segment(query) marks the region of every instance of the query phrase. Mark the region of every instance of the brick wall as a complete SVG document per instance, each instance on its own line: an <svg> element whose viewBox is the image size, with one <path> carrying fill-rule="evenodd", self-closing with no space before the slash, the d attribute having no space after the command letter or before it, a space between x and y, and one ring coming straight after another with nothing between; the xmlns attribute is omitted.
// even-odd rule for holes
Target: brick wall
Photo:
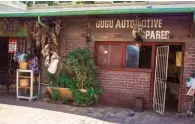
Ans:
<svg viewBox="0 0 195 124"><path fill-rule="evenodd" d="M149 106L150 89L150 81L151 73L137 72L119 71L115 71L101 70L101 68L98 72L99 77L98 77L100 85L104 90L104 94L102 95L100 99L101 101L110 105L117 105L127 107L133 107L134 99L135 97L140 96L144 98L145 100L145 107L148 108ZM60 37L61 55L63 59L65 58L68 53L69 52L79 47L87 47L91 49L93 52L94 48L94 42L89 44L86 44L84 36L84 30L85 26L84 22L84 18L78 18L76 19L67 19L63 20L63 28ZM182 86L181 94L181 110L182 112L187 110L188 109L191 98L185 95L188 89L185 86L185 79L193 73L193 70L195 73L195 45L193 45L193 41L188 41L185 45L184 69L183 75L184 75ZM115 33L106 32L101 33L101 32L102 31L93 29L92 31L93 41L127 41L122 37L118 39L114 38ZM182 27L185 27L185 34L187 38L187 23ZM121 31L118 30L117 29L116 33ZM172 31L176 31L174 28ZM177 39L173 39L174 42ZM185 37L184 40L182 41L186 41ZM113 35L112 37L110 36Z"/></svg>
<svg viewBox="0 0 195 124"><path fill-rule="evenodd" d="M149 103L150 83L150 73L136 72L119 71L115 71L101 70L101 69L97 72L99 72L99 76L98 77L100 85L103 89L104 90L104 94L101 97L101 101L110 105L118 105L120 106L133 108L134 104L134 101L135 97L140 97L144 98L144 102L145 108L148 108L149 107Z"/></svg>
<svg viewBox="0 0 195 124"><path fill-rule="evenodd" d="M85 41L84 34L84 20L63 20L62 24L65 24L61 26L63 27L63 28L60 35L60 39L61 55L64 59L65 58L69 52L79 47L84 48L82 47L87 47L87 45Z"/></svg>
<svg viewBox="0 0 195 124"><path fill-rule="evenodd" d="M192 99L193 98L185 95L187 93L188 89L187 87L186 89L186 83L185 79L190 76L194 73L195 73L195 45L194 41L189 41L185 43L185 47L184 60L184 64L183 81L181 93L181 112L184 112L188 110L189 108L189 103Z"/></svg>
<svg viewBox="0 0 195 124"><path fill-rule="evenodd" d="M134 103L134 98L137 97L143 97L145 101L145 107L147 108L149 107L150 79L150 73L135 72L119 71L111 71L98 69L98 76L100 87L103 89L104 93L100 98L100 101L109 105L114 105L132 108ZM79 47L85 47L90 48L93 52L94 48L94 42L92 43L86 44L84 36L84 20L80 20L74 19L76 20L63 20L64 27L60 36L61 44L60 43L61 49L61 55L63 59L66 57L69 52Z"/></svg>

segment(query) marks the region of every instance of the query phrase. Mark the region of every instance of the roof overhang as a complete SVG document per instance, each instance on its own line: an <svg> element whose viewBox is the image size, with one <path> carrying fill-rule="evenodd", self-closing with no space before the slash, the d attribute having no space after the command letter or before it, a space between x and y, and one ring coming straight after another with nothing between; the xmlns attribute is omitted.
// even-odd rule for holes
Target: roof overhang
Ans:
<svg viewBox="0 0 195 124"><path fill-rule="evenodd" d="M27 10L27 6L24 4L20 2L16 1L0 1L0 13L12 12L16 12L14 11L18 12L22 12Z"/></svg>
<svg viewBox="0 0 195 124"><path fill-rule="evenodd" d="M143 5L125 6L104 6L86 7L65 7L58 8L60 7L56 7L41 9L30 9L21 11L9 12L0 12L0 17L29 17L46 16L44 17L53 16L68 16L87 15L94 15L113 14L122 14L141 13L184 13L195 12L195 4L176 4L172 5L153 5L152 8L147 8L147 5Z"/></svg>

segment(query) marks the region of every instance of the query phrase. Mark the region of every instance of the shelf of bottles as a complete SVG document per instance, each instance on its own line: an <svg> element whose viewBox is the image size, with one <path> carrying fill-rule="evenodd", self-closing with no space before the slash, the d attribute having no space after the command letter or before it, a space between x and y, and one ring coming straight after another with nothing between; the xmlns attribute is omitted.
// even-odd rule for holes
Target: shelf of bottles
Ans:
<svg viewBox="0 0 195 124"><path fill-rule="evenodd" d="M17 69L16 80L16 95L17 99L26 99L30 101L34 99L38 99L40 95L40 74L39 72L35 72L32 70L27 70Z"/></svg>

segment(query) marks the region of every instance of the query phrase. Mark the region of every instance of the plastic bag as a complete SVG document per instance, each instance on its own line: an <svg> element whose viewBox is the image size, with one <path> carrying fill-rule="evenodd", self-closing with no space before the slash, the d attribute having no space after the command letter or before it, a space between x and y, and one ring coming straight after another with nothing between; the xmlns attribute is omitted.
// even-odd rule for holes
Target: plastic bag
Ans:
<svg viewBox="0 0 195 124"><path fill-rule="evenodd" d="M191 88L194 89L195 89L195 79L193 78L191 82Z"/></svg>
<svg viewBox="0 0 195 124"><path fill-rule="evenodd" d="M57 68L59 60L58 59L54 59L56 60L52 61L48 69L48 71L52 74L56 73Z"/></svg>
<svg viewBox="0 0 195 124"><path fill-rule="evenodd" d="M49 67L50 63L49 58L50 60L49 56L46 56L45 61L45 66L48 67Z"/></svg>
<svg viewBox="0 0 195 124"><path fill-rule="evenodd" d="M191 77L190 77L186 79L186 87L189 87L187 88L191 87L193 78Z"/></svg>
<svg viewBox="0 0 195 124"><path fill-rule="evenodd" d="M52 74L56 73L57 67L58 67L59 57L55 51L52 55L51 60L51 62L49 66L48 71Z"/></svg>
<svg viewBox="0 0 195 124"><path fill-rule="evenodd" d="M39 71L38 59L35 55L33 58L29 59L28 64L29 64L29 68L34 71Z"/></svg>

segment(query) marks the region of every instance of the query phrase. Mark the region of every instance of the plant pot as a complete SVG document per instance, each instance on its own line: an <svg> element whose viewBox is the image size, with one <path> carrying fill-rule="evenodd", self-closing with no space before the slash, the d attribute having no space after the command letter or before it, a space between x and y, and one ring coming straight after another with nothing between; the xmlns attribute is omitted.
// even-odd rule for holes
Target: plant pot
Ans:
<svg viewBox="0 0 195 124"><path fill-rule="evenodd" d="M26 62L19 62L19 69L25 69L23 70L27 69L28 65L28 63Z"/></svg>
<svg viewBox="0 0 195 124"><path fill-rule="evenodd" d="M47 88L51 95L52 93L52 88L57 89L58 90L61 97L64 97L70 100L73 100L73 96L71 91L67 88L53 87L47 87Z"/></svg>
<svg viewBox="0 0 195 124"><path fill-rule="evenodd" d="M81 89L79 90L83 93L86 93L87 91L87 89Z"/></svg>

